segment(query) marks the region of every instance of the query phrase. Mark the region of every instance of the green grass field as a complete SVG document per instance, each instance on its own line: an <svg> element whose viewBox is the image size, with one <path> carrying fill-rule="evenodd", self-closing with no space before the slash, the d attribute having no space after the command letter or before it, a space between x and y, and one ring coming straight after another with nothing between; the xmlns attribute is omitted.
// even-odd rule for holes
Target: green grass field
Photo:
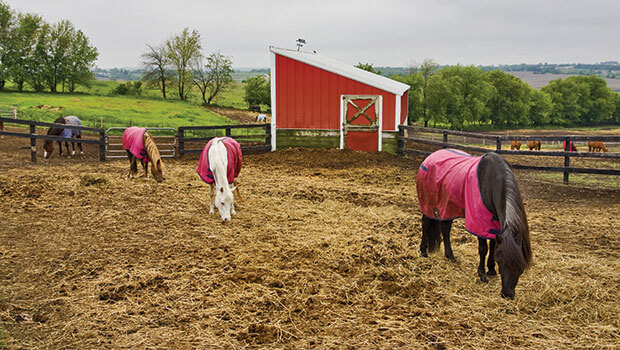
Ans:
<svg viewBox="0 0 620 350"><path fill-rule="evenodd" d="M15 92L9 84L6 90L0 93L0 106L18 106L18 118L50 122L61 116L74 115L79 117L85 126L99 126L102 121L104 128L115 126L173 127L197 125L212 125L237 124L227 118L201 107L201 98L198 94L198 89L191 92L189 101L180 101L173 90L168 95L168 99L164 100L158 90L144 90L142 96L122 96L114 94L114 89L122 82L110 81L95 81L89 89L81 87L74 93L36 93L31 91ZM248 107L243 100L244 94L243 83L235 82L231 87L225 90L213 101L216 105L243 109ZM43 104L52 108L40 108ZM56 110L59 106L63 109Z"/></svg>

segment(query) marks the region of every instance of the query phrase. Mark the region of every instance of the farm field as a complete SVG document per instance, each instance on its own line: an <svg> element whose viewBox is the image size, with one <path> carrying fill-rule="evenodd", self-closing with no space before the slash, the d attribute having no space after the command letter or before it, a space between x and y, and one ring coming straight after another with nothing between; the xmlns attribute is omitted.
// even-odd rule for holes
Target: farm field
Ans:
<svg viewBox="0 0 620 350"><path fill-rule="evenodd" d="M517 172L532 233L534 264L520 279L514 301L501 299L499 277L481 285L476 277L477 245L475 238L463 230L463 220L456 221L451 242L458 262L452 264L439 252L426 259L419 257L420 216L414 179L421 158L403 158L382 153L292 149L245 157L239 181L242 196L231 224L221 225L217 216L208 214L208 188L196 175L197 156L165 161L164 183L143 179L125 180L128 161L98 162L95 149L88 148L85 159L58 159L30 164L27 150L15 151L28 140L0 139L0 209L4 214L0 230L0 348L321 348L616 348L620 332L618 271L620 267L620 189L606 186L585 187L532 179L527 172Z"/></svg>

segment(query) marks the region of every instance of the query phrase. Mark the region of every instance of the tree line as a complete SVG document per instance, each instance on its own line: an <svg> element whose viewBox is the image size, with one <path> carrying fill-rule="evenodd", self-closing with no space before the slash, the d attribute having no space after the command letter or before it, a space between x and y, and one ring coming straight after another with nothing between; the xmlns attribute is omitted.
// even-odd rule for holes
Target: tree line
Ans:
<svg viewBox="0 0 620 350"><path fill-rule="evenodd" d="M0 1L0 91L4 88L9 81L13 83L19 91L23 91L26 83L38 92L48 90L52 92L57 92L60 85L62 91L73 92L78 85L89 87L93 79L92 68L98 56L97 49L90 44L88 37L68 20L63 20L54 24L46 23L38 14L14 12L5 2Z"/></svg>
<svg viewBox="0 0 620 350"><path fill-rule="evenodd" d="M584 126L606 124L620 124L620 95L608 88L604 79L596 76L576 76L552 81L540 90L533 89L518 77L500 70L487 71L473 66L453 66L441 68L433 60L427 59L421 64L411 67L407 74L395 75L391 78L410 85L409 96L409 122L421 121L425 126L440 123L460 130L467 125L478 125L489 124L494 127L553 125L560 126Z"/></svg>

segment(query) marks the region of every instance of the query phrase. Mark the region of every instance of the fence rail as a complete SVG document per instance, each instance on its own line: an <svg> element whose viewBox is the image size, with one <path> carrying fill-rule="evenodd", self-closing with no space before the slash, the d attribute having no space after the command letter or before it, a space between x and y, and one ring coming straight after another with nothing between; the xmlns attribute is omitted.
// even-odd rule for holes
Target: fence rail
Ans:
<svg viewBox="0 0 620 350"><path fill-rule="evenodd" d="M569 152L568 148L571 141L592 141L615 142L620 141L620 136L584 136L580 135L558 136L532 136L494 135L439 129L400 125L398 137L398 154L428 155L432 152L406 148L406 143L411 142L447 148L453 148L476 152L495 152L501 154L514 155L564 157L564 167L537 166L513 164L513 168L543 171L564 172L564 182L568 183L570 173L580 173L614 175L620 175L620 169L580 168L570 167L570 157L577 157L612 159L620 159L620 153L578 152ZM564 151L518 151L502 149L502 141L515 141L513 140L565 141L565 147ZM495 141L495 149L461 144L449 141L450 135ZM415 133L443 134L442 141L429 140L419 137L404 136L406 131L408 134Z"/></svg>
<svg viewBox="0 0 620 350"><path fill-rule="evenodd" d="M271 150L271 124L252 124L248 125L231 125L209 126L196 126L178 127L179 148L179 154L181 155L189 153L198 153L202 152L203 148L186 149L186 143L193 142L207 142L216 136L194 137L187 137L187 132L211 130L216 133L219 131L224 131L223 136L231 137L239 141L243 152L248 153L263 152ZM258 144L245 142L244 140L259 139L263 136L262 134L248 135L233 135L232 130L243 129L247 130L258 129L264 129L265 133L264 134L264 144Z"/></svg>
<svg viewBox="0 0 620 350"><path fill-rule="evenodd" d="M29 138L30 140L31 161L36 162L36 139L63 142L61 141L78 143L99 145L99 149L100 161L105 161L105 135L103 129L63 124L50 123L0 117L0 123L10 123L24 125L29 125L29 133L9 132L0 129L0 135L25 138ZM42 134L36 134L36 126L43 127L52 127L85 131L93 132L99 134L99 140L76 138L66 138L61 136Z"/></svg>

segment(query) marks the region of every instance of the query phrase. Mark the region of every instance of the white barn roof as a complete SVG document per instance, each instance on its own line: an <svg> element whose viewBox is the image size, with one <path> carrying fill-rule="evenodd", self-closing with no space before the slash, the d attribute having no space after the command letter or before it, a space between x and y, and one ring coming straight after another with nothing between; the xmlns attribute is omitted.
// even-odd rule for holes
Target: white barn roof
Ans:
<svg viewBox="0 0 620 350"><path fill-rule="evenodd" d="M276 54L290 58L307 64L348 78L400 96L411 87L405 84L364 70L319 54L272 47L270 47L270 51Z"/></svg>

